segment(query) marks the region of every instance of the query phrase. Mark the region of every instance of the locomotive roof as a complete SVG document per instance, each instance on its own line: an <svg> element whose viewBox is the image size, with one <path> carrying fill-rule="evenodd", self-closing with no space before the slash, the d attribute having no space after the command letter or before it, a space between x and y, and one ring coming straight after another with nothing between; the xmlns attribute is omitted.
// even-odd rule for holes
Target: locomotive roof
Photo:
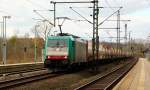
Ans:
<svg viewBox="0 0 150 90"><path fill-rule="evenodd" d="M57 36L72 36L74 38L79 38L81 37L68 33L58 33Z"/></svg>
<svg viewBox="0 0 150 90"><path fill-rule="evenodd" d="M72 36L49 36L48 39L68 39L75 40Z"/></svg>
<svg viewBox="0 0 150 90"><path fill-rule="evenodd" d="M64 39L71 39L73 41L78 41L82 42L87 41L81 38L76 38L72 36L49 36L48 39L54 40L57 39L61 39L59 40Z"/></svg>

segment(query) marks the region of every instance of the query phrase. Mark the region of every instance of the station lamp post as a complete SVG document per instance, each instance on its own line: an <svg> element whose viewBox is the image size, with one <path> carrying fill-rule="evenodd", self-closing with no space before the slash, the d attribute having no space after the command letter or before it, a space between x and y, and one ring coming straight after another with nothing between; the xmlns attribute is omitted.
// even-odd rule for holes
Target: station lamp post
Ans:
<svg viewBox="0 0 150 90"><path fill-rule="evenodd" d="M132 39L131 35L132 31L129 31L128 41L129 43L128 42L129 46L128 44L129 48L129 52L133 51L132 50Z"/></svg>
<svg viewBox="0 0 150 90"><path fill-rule="evenodd" d="M34 47L34 61L36 64L37 58L37 27L39 27L39 25L35 25L35 34Z"/></svg>
<svg viewBox="0 0 150 90"><path fill-rule="evenodd" d="M0 52L2 53L2 35L3 35L2 30L4 29L2 27L3 26L3 22L2 21L0 23L1 24L1 31L0 31L0 48L1 48L1 51ZM2 57L0 58L0 60L2 60ZM2 56L2 55L1 55Z"/></svg>
<svg viewBox="0 0 150 90"><path fill-rule="evenodd" d="M3 44L2 42L3 55L3 59L2 57L4 66L6 63L6 55L7 51L6 53L7 49L7 41L6 38L7 38L6 34L7 36L6 31L6 19L10 19L12 17L10 16L3 16L3 20L2 31L2 40Z"/></svg>

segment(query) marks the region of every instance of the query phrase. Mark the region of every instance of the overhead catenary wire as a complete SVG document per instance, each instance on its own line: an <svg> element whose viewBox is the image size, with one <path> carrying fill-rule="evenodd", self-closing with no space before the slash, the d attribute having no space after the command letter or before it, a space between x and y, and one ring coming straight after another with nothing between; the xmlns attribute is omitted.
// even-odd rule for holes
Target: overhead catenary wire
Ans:
<svg viewBox="0 0 150 90"><path fill-rule="evenodd" d="M117 5L115 6L120 6L120 5L117 0L112 0L115 2L113 3ZM123 22L121 22L125 24L127 23ZM108 0L105 1L108 2ZM120 11L123 12L123 11L124 10ZM109 2L108 4L110 5ZM122 7L123 7L123 6L122 5ZM125 8L126 8L126 7L125 6Z"/></svg>
<svg viewBox="0 0 150 90"><path fill-rule="evenodd" d="M10 10L5 9L1 9L1 6L0 9L0 13L4 13L2 14L7 15L13 17L20 17L18 16L13 13L7 12Z"/></svg>
<svg viewBox="0 0 150 90"><path fill-rule="evenodd" d="M49 22L49 24L54 25L53 23L52 23L39 13L38 14L37 10L33 10L35 13L45 20Z"/></svg>
<svg viewBox="0 0 150 90"><path fill-rule="evenodd" d="M150 6L150 1L148 0L144 0L147 2L148 6Z"/></svg>
<svg viewBox="0 0 150 90"><path fill-rule="evenodd" d="M6 14L11 15L10 13L5 11L6 10L0 10L0 13L2 13Z"/></svg>
<svg viewBox="0 0 150 90"><path fill-rule="evenodd" d="M71 7L69 8L72 10L85 20L91 24L92 24L94 23L90 21L82 15L76 11Z"/></svg>
<svg viewBox="0 0 150 90"><path fill-rule="evenodd" d="M47 8L41 5L36 2L34 2L30 0L24 0L27 2L33 5L34 6L39 7L44 9L48 9Z"/></svg>
<svg viewBox="0 0 150 90"><path fill-rule="evenodd" d="M23 18L25 17L21 15L17 15L20 13L15 13L9 12L9 11L8 7L7 9L3 9L3 7L0 7L0 13L3 13L10 16L15 17L18 19L19 18ZM26 7L26 5L24 4L22 5ZM17 8L15 9L20 9L18 8ZM31 19L30 17L29 19ZM13 17L13 19L14 19L14 18Z"/></svg>
<svg viewBox="0 0 150 90"><path fill-rule="evenodd" d="M50 9L49 9L40 4L38 4L38 3L31 0L24 0L27 2L33 5L34 6L38 7L39 9L39 7L43 9L35 10L33 10L36 14L45 20L47 20L51 26L52 25L54 24L52 23L48 20L42 15L38 12L36 11L41 11L39 12L43 11L41 12L50 11L55 11Z"/></svg>
<svg viewBox="0 0 150 90"><path fill-rule="evenodd" d="M13 13L7 12L10 10L8 9L0 9L0 13L1 12L5 14L7 14L14 17L21 17ZM33 6L40 7L44 9L48 9L46 8L41 5L37 4L30 0L24 0L26 1L33 5ZM23 5L25 5L24 3ZM0 8L1 8L1 7L0 6Z"/></svg>
<svg viewBox="0 0 150 90"><path fill-rule="evenodd" d="M112 6L107 2L109 1L105 0L105 2L112 11L116 11L112 8L111 9Z"/></svg>
<svg viewBox="0 0 150 90"><path fill-rule="evenodd" d="M99 26L101 25L112 16L118 12L119 10L123 8L124 7L120 7L119 9L109 16L100 23Z"/></svg>

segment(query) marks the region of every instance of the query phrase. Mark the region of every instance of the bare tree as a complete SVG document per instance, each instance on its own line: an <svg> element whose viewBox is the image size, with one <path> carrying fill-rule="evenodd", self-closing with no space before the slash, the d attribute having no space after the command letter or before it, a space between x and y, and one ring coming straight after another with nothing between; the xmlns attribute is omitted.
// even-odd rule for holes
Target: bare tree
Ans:
<svg viewBox="0 0 150 90"><path fill-rule="evenodd" d="M49 36L51 32L51 30L53 27L53 26L49 24L50 23L45 20L42 21L37 23L32 30L32 33L35 33L33 34L37 33L37 36L43 38L45 41L48 35Z"/></svg>

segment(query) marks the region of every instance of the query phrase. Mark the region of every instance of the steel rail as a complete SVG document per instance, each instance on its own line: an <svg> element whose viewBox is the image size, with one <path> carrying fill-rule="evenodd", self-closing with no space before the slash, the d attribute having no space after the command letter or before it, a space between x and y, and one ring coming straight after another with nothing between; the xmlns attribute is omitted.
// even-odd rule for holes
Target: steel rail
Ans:
<svg viewBox="0 0 150 90"><path fill-rule="evenodd" d="M21 73L23 73L35 71L44 70L45 69L43 63L39 63L37 64L20 64L10 65L0 66L0 76L4 75L2 74L9 75Z"/></svg>
<svg viewBox="0 0 150 90"><path fill-rule="evenodd" d="M79 86L73 90L84 90L88 89L92 90L97 89L104 90L109 90L113 88L123 77L125 75L126 75L127 72L136 64L137 60L136 59L133 63L132 61L120 67L119 67L116 69L112 70L112 71L102 75L102 76L99 77L94 79L95 80L92 80L83 84L84 85ZM118 71L124 69L122 68L126 68L127 69L123 71L125 72L123 72L115 75L118 75L115 79L110 82L111 81L107 82L106 80L103 79L109 77L110 76L110 78L114 76L111 76L112 75ZM93 85L100 81L100 80L104 80L103 81L101 85L99 83L100 86L97 85L97 87L93 87L94 88L93 89L89 87L92 87L92 85ZM131 63L132 62L132 65Z"/></svg>
<svg viewBox="0 0 150 90"><path fill-rule="evenodd" d="M25 70L20 71L16 71L4 73L1 73L0 76L6 75L5 76L18 74L25 73L27 73L37 71L46 70L46 68L37 68L33 69Z"/></svg>
<svg viewBox="0 0 150 90"><path fill-rule="evenodd" d="M0 89L6 89L20 85L27 83L28 83L40 80L44 79L57 77L65 74L53 74L49 72L50 73L47 73L36 75L26 77L22 77L18 79L5 81L0 82Z"/></svg>

